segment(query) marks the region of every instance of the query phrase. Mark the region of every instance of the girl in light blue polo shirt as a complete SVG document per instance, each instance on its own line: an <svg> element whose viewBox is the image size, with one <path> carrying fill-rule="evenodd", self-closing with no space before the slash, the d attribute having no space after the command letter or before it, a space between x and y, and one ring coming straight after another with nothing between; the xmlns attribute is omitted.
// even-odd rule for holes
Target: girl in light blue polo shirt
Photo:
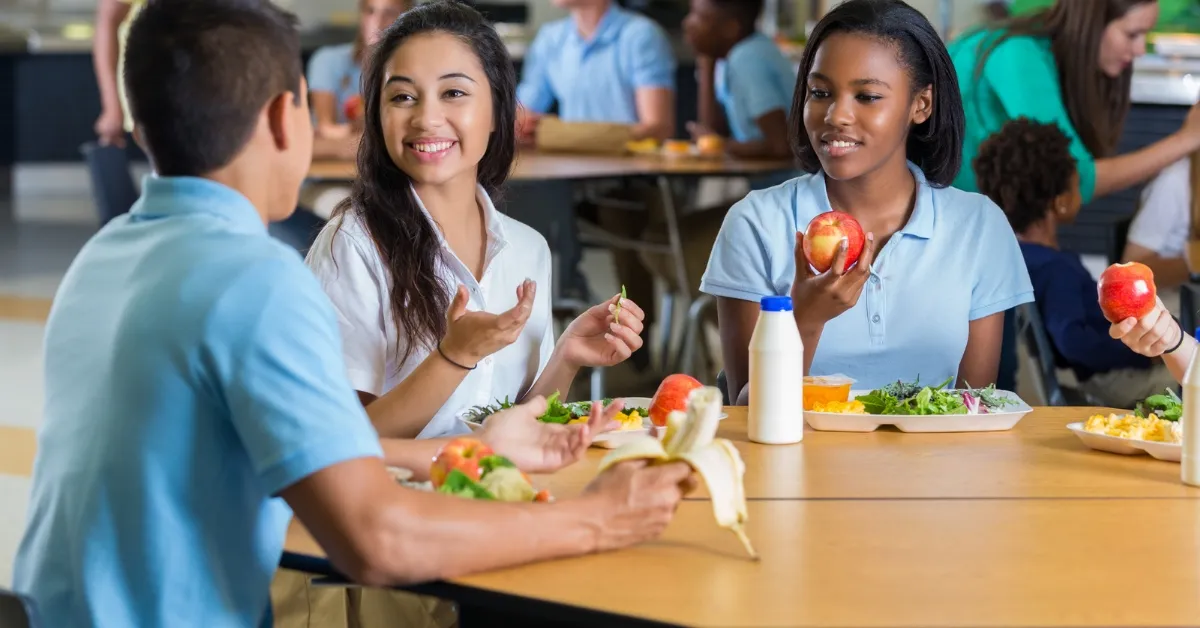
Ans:
<svg viewBox="0 0 1200 628"><path fill-rule="evenodd" d="M763 295L791 295L796 304L795 317L805 343L805 371L814 375L844 373L856 379L860 388L878 387L899 379L936 383L955 376L959 385L983 386L995 382L1005 310L1032 300L1032 289L1019 248L1003 213L986 197L949 188L961 165L964 114L955 72L941 38L922 14L900 0L850 0L836 7L815 27L803 57L791 114L793 150L805 175L775 187L753 192L733 207L724 222L702 282L701 291L717 297L725 367L732 396L743 394L748 378L748 346ZM858 264L845 272L836 260L832 271L816 276L802 255L801 234L814 217L831 209L849 213L869 236Z"/></svg>

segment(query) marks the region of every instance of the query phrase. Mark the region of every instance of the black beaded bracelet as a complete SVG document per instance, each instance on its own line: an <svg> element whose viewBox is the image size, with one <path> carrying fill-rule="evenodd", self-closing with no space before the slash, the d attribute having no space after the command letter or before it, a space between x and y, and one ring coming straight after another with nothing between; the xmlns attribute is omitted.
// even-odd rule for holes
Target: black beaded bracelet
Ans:
<svg viewBox="0 0 1200 628"><path fill-rule="evenodd" d="M1170 349L1163 352L1164 355L1172 353L1178 350L1182 346L1186 333L1182 326L1182 324L1178 317L1172 316L1176 323L1180 331L1180 337L1176 345Z"/></svg>
<svg viewBox="0 0 1200 628"><path fill-rule="evenodd" d="M469 371L475 370L477 365L469 367L460 364L451 359L446 355L442 349L440 341L437 346L437 350L440 355L445 360L452 365L464 370Z"/></svg>

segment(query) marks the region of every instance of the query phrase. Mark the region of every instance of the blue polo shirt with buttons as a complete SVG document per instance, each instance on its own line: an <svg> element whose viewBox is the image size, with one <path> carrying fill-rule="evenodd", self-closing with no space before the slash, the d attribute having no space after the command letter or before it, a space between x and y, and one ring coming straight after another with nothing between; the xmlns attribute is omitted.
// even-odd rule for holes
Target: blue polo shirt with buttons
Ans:
<svg viewBox="0 0 1200 628"><path fill-rule="evenodd" d="M271 238L253 204L236 191L204 178L146 178L143 195L128 214L109 223L84 246L66 274L55 299L45 332L45 411L38 444L26 532L19 545L14 567L13 588L33 596L47 626L272 626L268 589L279 562L291 511L277 494L318 470L349 459L382 456L378 438L346 377L334 309L296 251Z"/></svg>
<svg viewBox="0 0 1200 628"><path fill-rule="evenodd" d="M916 205L908 222L876 255L869 279L855 306L825 325L810 372L815 375L842 373L857 379L857 388L876 388L901 378L935 384L956 375L967 344L970 322L1033 300L1033 290L1018 243L1001 209L982 195L928 185L919 167L909 164L918 186ZM804 229L815 215L831 210L822 173L800 177L768 189L753 192L732 207L723 224L701 283L701 291L715 296L757 302L764 296L789 294L795 273L794 234Z"/></svg>
<svg viewBox="0 0 1200 628"><path fill-rule="evenodd" d="M676 64L669 40L664 30L649 18L626 10L612 2L590 40L584 40L571 17L543 25L524 56L522 78L516 92L519 102L530 111L545 113L557 101L559 117L567 121L584 121L634 124L638 122L635 97L637 88L674 88Z"/></svg>

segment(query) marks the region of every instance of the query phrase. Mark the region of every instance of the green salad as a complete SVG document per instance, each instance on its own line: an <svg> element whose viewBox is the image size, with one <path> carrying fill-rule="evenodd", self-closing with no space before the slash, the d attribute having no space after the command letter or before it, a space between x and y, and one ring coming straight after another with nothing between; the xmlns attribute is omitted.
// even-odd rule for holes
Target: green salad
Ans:
<svg viewBox="0 0 1200 628"><path fill-rule="evenodd" d="M1173 389L1166 389L1165 393L1153 395L1138 403L1135 410L1136 416L1144 418L1152 413L1162 420L1178 421L1182 416L1182 401Z"/></svg>
<svg viewBox="0 0 1200 628"><path fill-rule="evenodd" d="M593 402L587 401L564 403L560 401L560 394L556 392L547 398L547 411L537 418L542 422L564 424L576 419L590 416ZM492 404L474 407L468 410L463 416L472 423L482 423L488 416L509 408L515 405L507 396L503 401L498 401ZM623 412L628 414L636 410L642 417L649 416L646 408L624 408ZM602 401L605 407L611 404L615 399L607 398Z"/></svg>
<svg viewBox="0 0 1200 628"><path fill-rule="evenodd" d="M964 390L946 389L954 379L949 378L937 386L920 386L919 379L911 383L898 381L855 398L863 404L866 413L881 415L931 415L986 414L1017 403L998 394L993 384L981 389L968 388Z"/></svg>

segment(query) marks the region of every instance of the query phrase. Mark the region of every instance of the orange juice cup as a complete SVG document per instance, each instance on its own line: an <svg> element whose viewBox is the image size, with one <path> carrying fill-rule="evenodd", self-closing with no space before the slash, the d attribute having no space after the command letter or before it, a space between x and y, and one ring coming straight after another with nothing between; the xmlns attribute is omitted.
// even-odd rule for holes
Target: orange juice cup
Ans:
<svg viewBox="0 0 1200 628"><path fill-rule="evenodd" d="M825 376L807 376L803 378L803 410L812 410L816 403L845 402L849 401L851 387L855 380L840 374Z"/></svg>

